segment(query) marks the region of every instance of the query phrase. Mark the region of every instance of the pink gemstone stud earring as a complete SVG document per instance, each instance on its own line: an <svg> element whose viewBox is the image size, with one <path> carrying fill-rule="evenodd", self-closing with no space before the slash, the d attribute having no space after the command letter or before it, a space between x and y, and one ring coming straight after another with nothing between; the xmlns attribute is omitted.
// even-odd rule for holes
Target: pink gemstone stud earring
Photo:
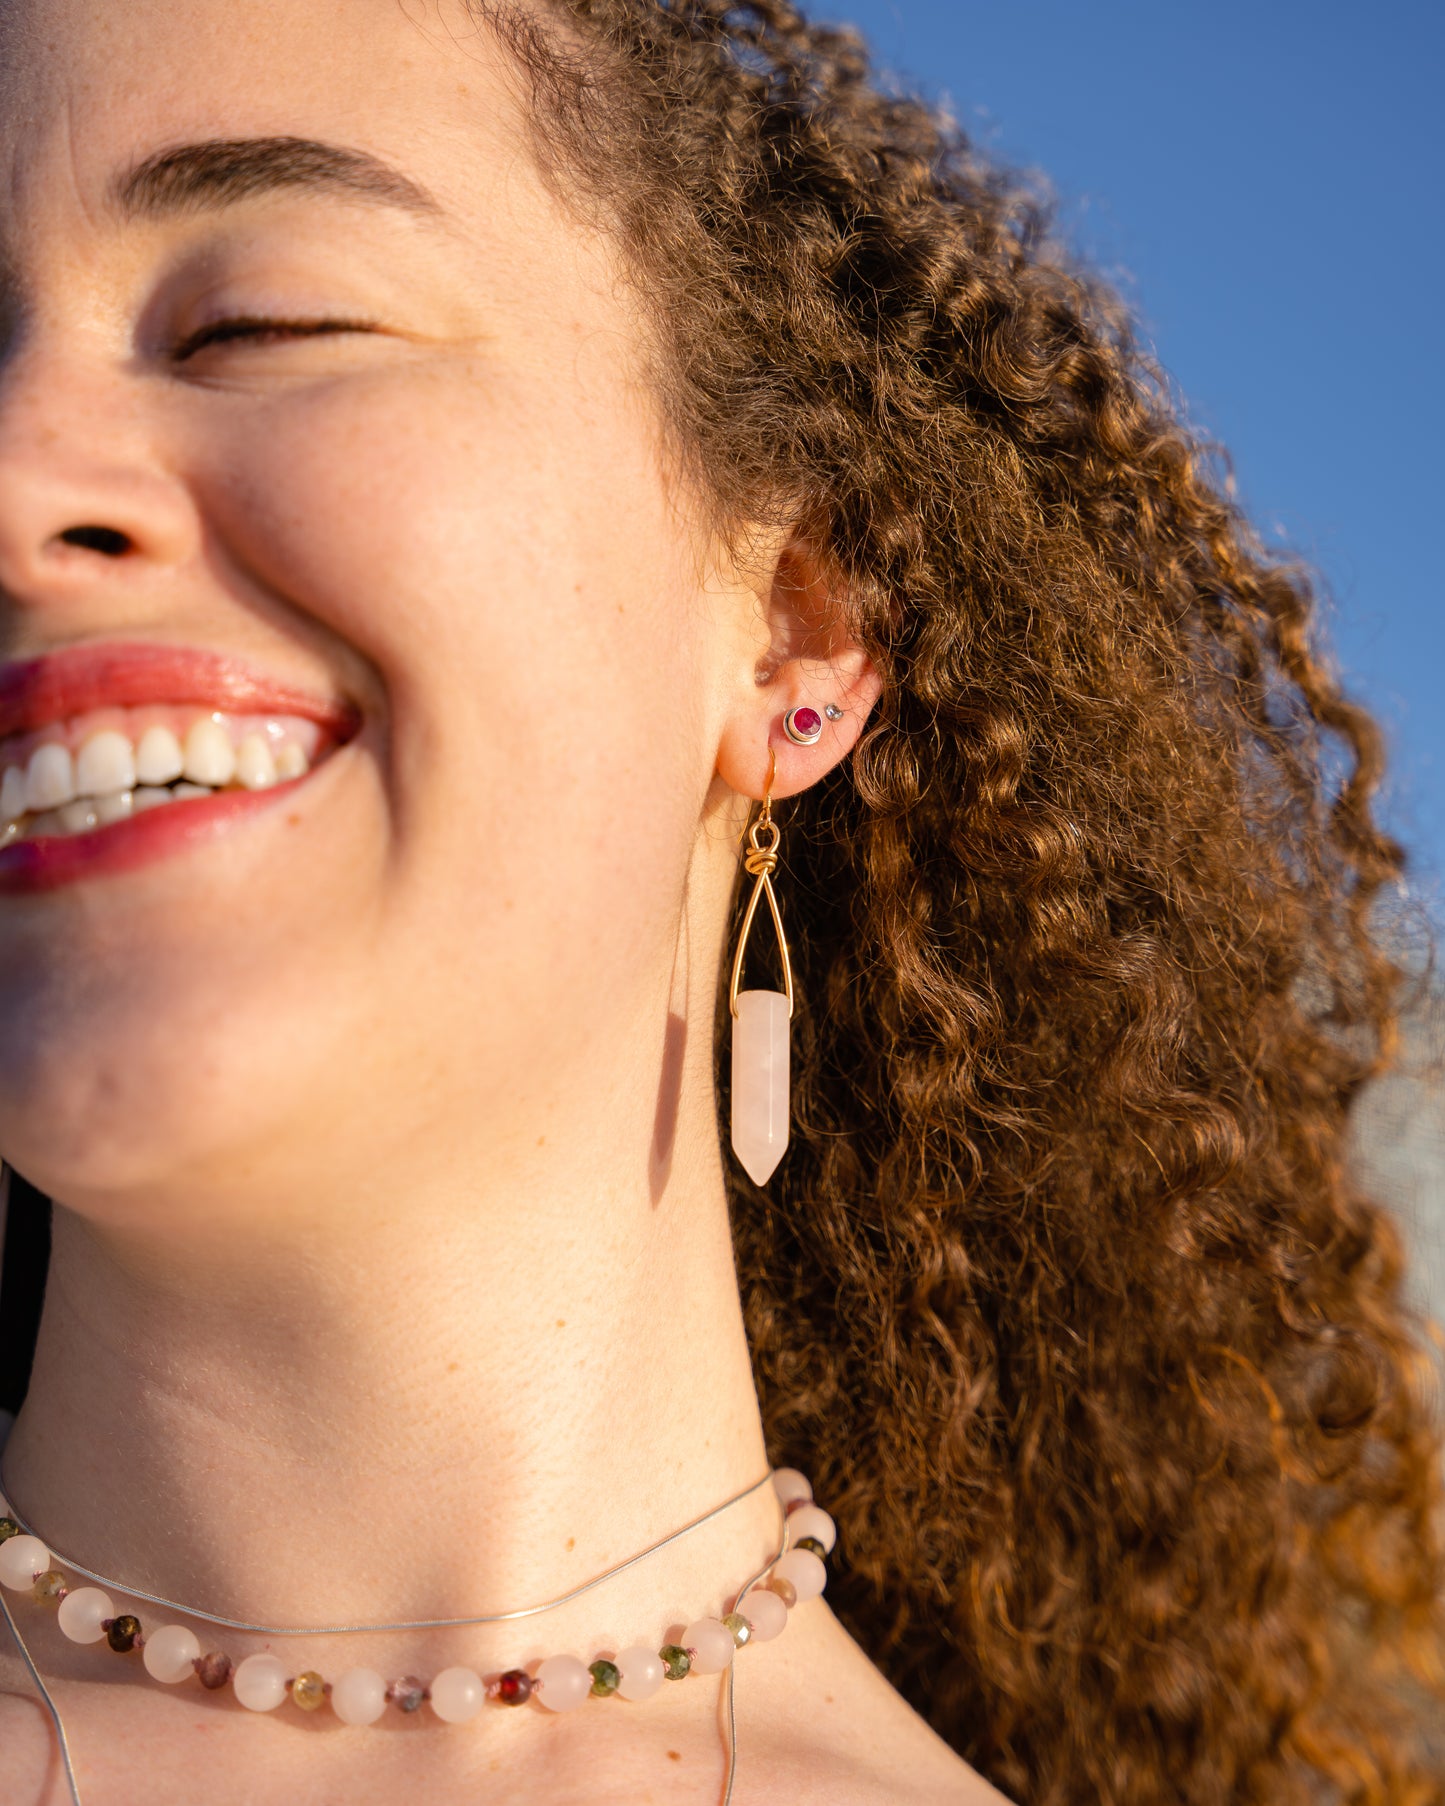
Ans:
<svg viewBox="0 0 1445 1806"><path fill-rule="evenodd" d="M796 744L808 746L815 745L822 735L823 721L818 712L809 706L798 706L787 711L783 718L784 729L790 740Z"/></svg>

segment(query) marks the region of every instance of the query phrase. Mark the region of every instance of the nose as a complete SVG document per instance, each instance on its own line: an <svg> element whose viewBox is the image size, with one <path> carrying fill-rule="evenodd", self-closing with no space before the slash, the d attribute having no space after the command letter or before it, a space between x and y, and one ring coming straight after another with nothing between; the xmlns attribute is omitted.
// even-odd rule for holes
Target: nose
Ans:
<svg viewBox="0 0 1445 1806"><path fill-rule="evenodd" d="M141 382L123 370L56 345L32 344L8 356L0 375L0 612L12 634L17 613L46 616L46 631L81 632L107 626L106 615L128 597L126 624L136 625L164 587L156 579L172 574L195 555L199 538L194 505L183 481L165 459L158 422Z"/></svg>

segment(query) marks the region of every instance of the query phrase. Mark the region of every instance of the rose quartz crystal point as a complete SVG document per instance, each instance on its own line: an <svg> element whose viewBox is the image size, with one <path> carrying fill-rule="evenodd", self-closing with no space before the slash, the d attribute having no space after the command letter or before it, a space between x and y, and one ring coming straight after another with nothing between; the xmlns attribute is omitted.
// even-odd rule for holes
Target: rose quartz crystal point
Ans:
<svg viewBox="0 0 1445 1806"><path fill-rule="evenodd" d="M779 1164L789 1140L790 1026L786 994L773 991L741 991L737 996L738 1013L732 1029L731 1129L734 1153L755 1183L764 1184Z"/></svg>

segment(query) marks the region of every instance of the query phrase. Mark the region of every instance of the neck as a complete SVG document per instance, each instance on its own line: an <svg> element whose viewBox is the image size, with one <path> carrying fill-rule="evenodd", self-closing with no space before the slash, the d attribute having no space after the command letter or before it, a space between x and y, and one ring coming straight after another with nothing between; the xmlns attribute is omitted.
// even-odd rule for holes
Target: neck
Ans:
<svg viewBox="0 0 1445 1806"><path fill-rule="evenodd" d="M667 1187L623 1183L603 1150L633 1145L614 1118L569 1139L570 1155L453 1188L432 1172L397 1187L406 1207L349 1219L339 1201L241 1235L136 1226L104 1228L58 1206L49 1283L31 1385L5 1454L8 1496L60 1553L131 1584L219 1614L271 1625L412 1620L506 1611L559 1595L694 1519L764 1475L766 1461L735 1281L709 1088L686 1085ZM711 1612L775 1547L778 1511L766 1488L617 1580L604 1615L637 1638L657 1636L656 1609ZM543 1622L547 1648L599 1625L596 1593ZM509 1652L505 1626L477 1656ZM510 1629L519 1657L537 1642ZM183 1219L208 1222L204 1198Z"/></svg>

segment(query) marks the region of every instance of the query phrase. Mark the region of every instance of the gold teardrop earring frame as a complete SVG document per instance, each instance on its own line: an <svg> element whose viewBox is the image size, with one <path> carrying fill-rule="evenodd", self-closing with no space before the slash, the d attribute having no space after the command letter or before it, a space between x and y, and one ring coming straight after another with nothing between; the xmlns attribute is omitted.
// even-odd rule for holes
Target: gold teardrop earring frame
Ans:
<svg viewBox="0 0 1445 1806"><path fill-rule="evenodd" d="M735 1019L739 1014L737 1000L745 950L760 898L765 894L769 905L780 949L789 1020L794 1014L794 989L790 958L778 903L770 880L778 865L777 850L780 843L780 831L773 819L771 794L776 768L776 750L770 746L768 775L761 810L745 832L751 848L745 857L745 869L756 881L743 922L732 967L729 1000L730 1012Z"/></svg>

